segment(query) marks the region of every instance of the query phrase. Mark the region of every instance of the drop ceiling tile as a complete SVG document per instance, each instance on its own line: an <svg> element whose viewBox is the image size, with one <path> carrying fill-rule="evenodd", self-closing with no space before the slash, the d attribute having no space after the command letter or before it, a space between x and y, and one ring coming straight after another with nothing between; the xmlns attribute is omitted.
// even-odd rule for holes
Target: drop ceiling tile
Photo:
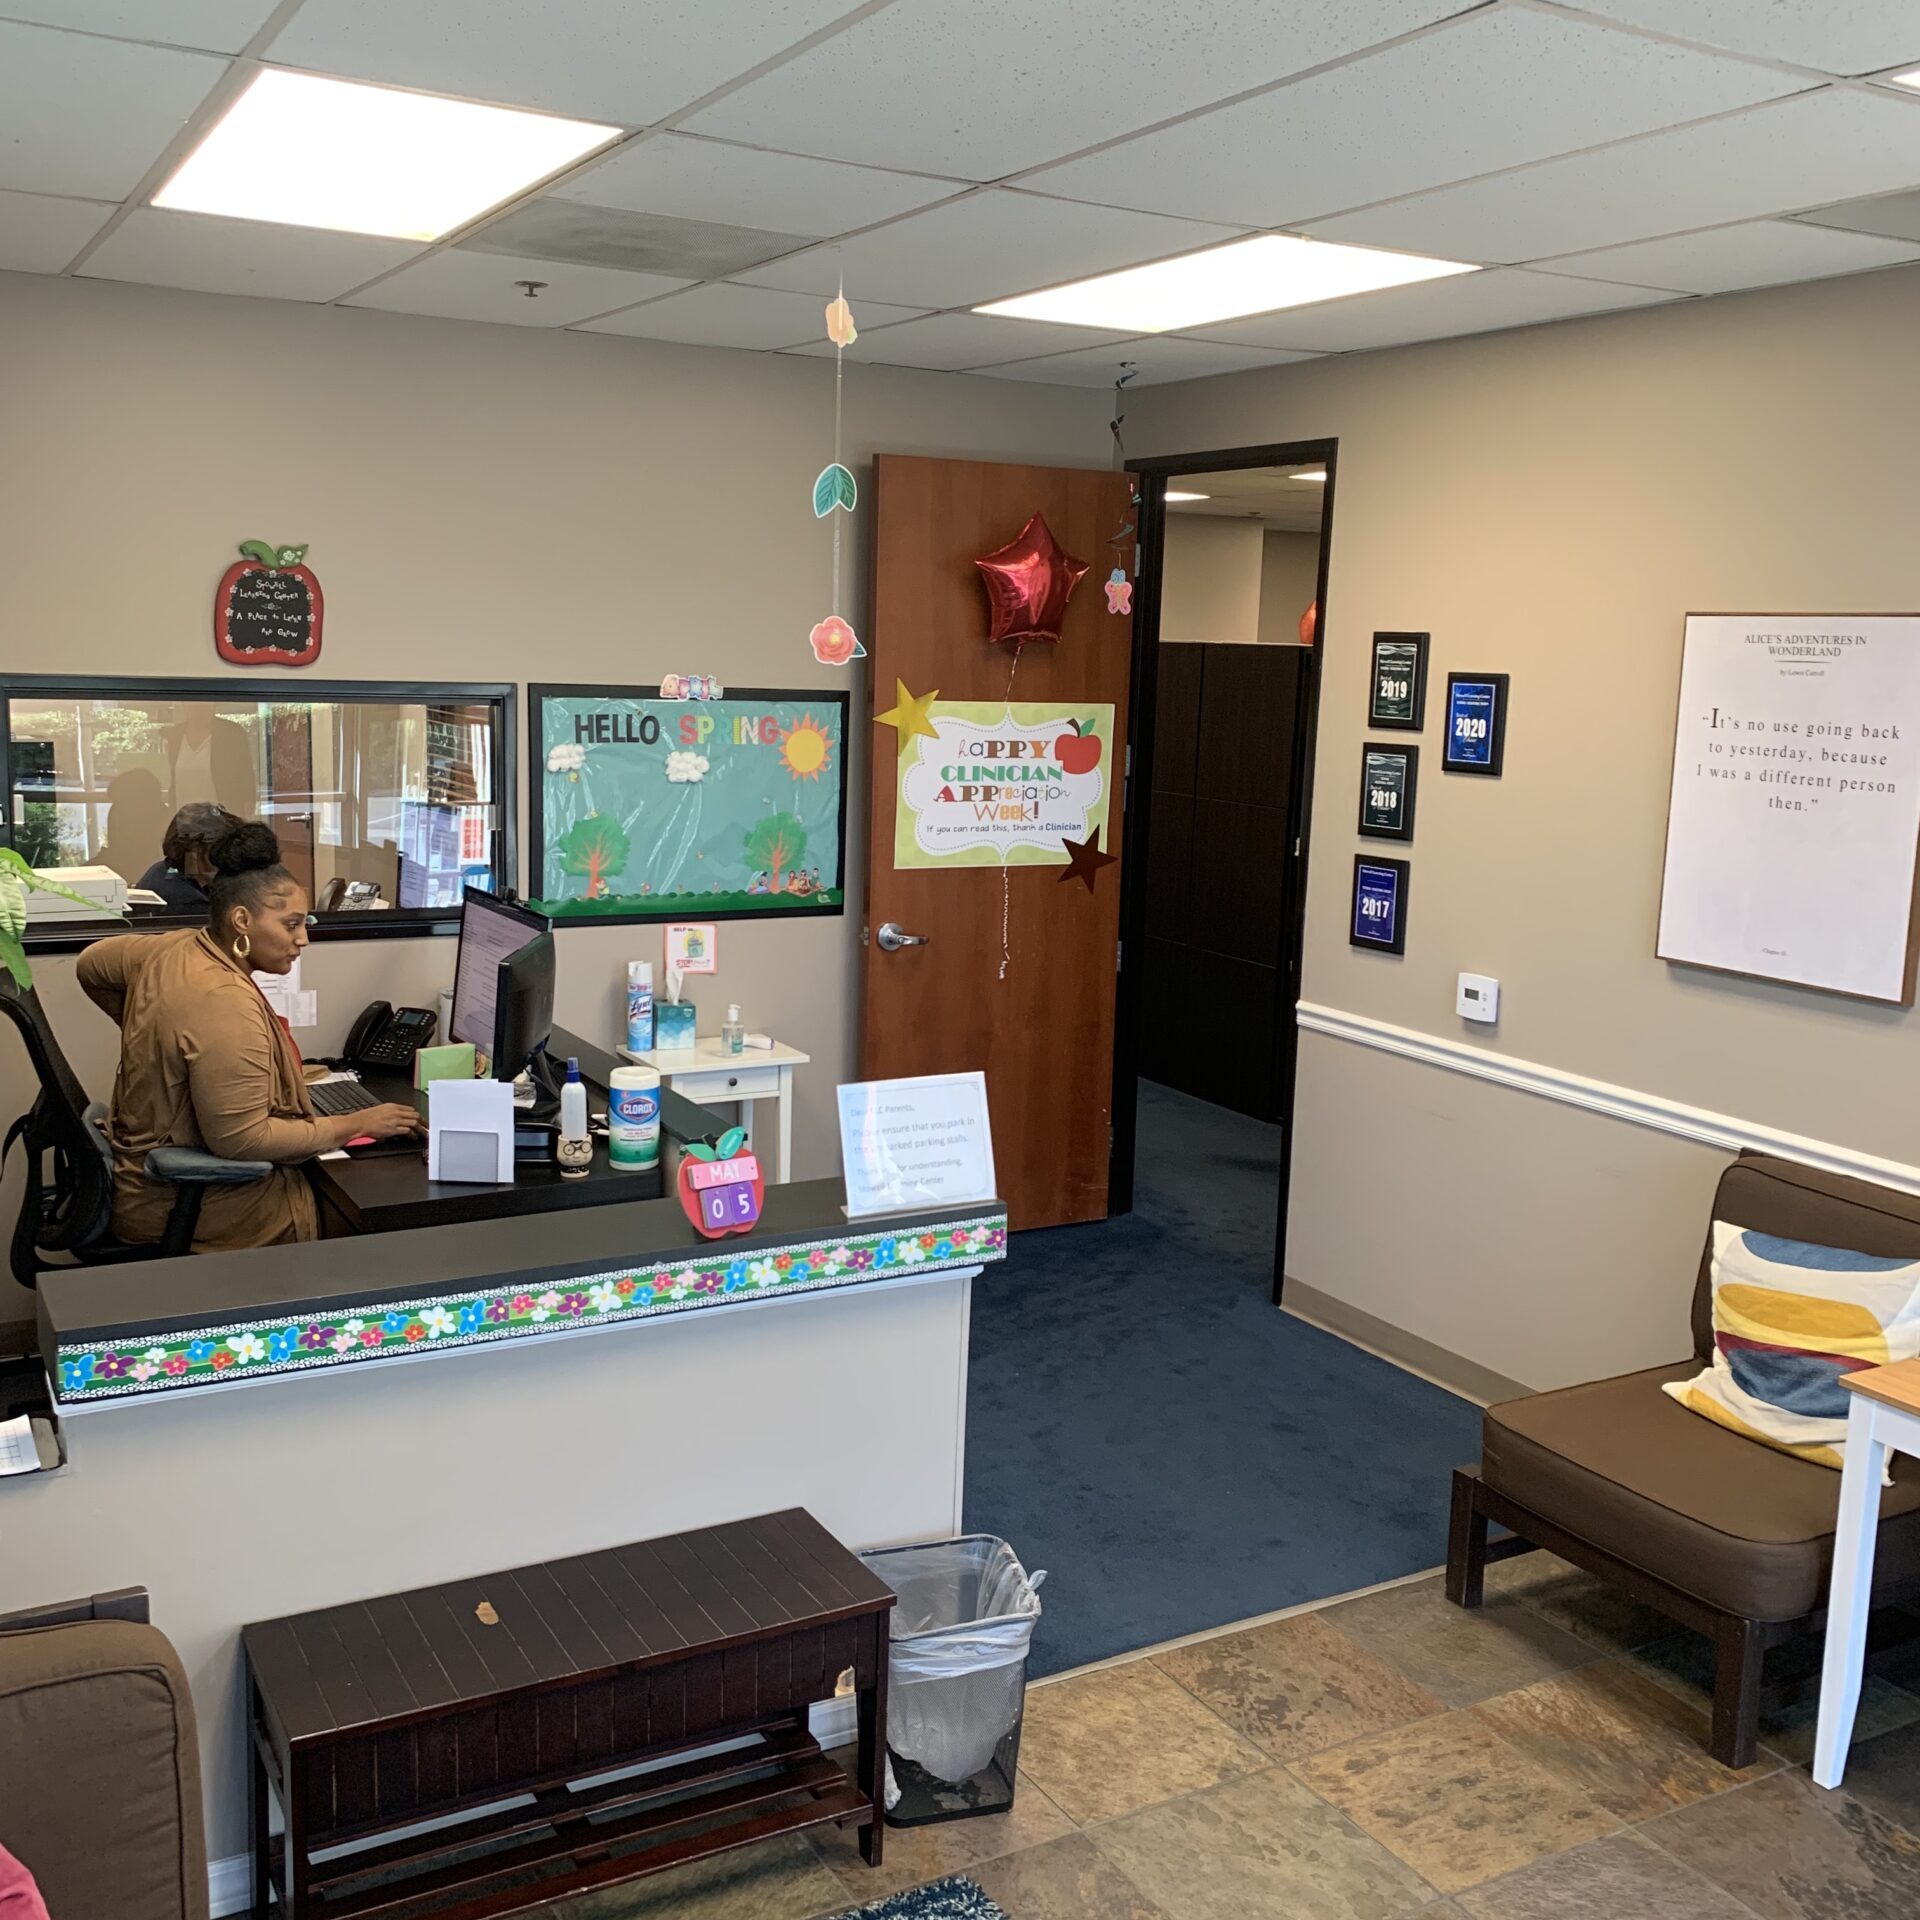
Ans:
<svg viewBox="0 0 1920 1920"><path fill-rule="evenodd" d="M1847 274L1920 260L1920 245L1786 221L1763 221L1670 237L1542 262L1541 266L1554 273L1706 294Z"/></svg>
<svg viewBox="0 0 1920 1920"><path fill-rule="evenodd" d="M458 244L480 251L575 264L663 274L684 281L723 277L787 254L809 243L812 235L780 233L547 198L521 204Z"/></svg>
<svg viewBox="0 0 1920 1920"><path fill-rule="evenodd" d="M586 323L582 331L604 332L698 345L767 350L789 348L824 335L823 301L817 296L720 283L694 288L625 312ZM863 303L855 312L863 343L869 330L916 316L916 309Z"/></svg>
<svg viewBox="0 0 1920 1920"><path fill-rule="evenodd" d="M227 60L0 21L0 189L119 200L134 188L229 68Z"/></svg>
<svg viewBox="0 0 1920 1920"><path fill-rule="evenodd" d="M494 0L478 8L471 0L308 0L267 50L276 63L634 126L656 122L851 11L854 0L702 0L688 5L640 5L631 0Z"/></svg>
<svg viewBox="0 0 1920 1920"><path fill-rule="evenodd" d="M418 253L416 243L147 208L135 208L84 264L82 276L196 290L304 301L327 301Z"/></svg>
<svg viewBox="0 0 1920 1920"><path fill-rule="evenodd" d="M690 283L668 276L499 255L463 248L430 254L343 304L397 312L537 327L558 327L673 291ZM529 297L520 281L545 282L537 296Z"/></svg>
<svg viewBox="0 0 1920 1920"><path fill-rule="evenodd" d="M886 220L960 192L963 183L771 152L676 134L662 134L633 142L555 190L555 197L607 207L647 211L686 219L777 229L820 238Z"/></svg>
<svg viewBox="0 0 1920 1920"><path fill-rule="evenodd" d="M1748 54L1793 62L1838 74L1861 74L1920 58L1920 16L1911 0L1579 0L1584 10L1610 19Z"/></svg>
<svg viewBox="0 0 1920 1920"><path fill-rule="evenodd" d="M849 360L945 371L957 371L1081 345L1093 347L1125 336L1090 329L967 313L946 313L894 326L866 330L846 352ZM797 350L812 357L830 357L834 351L831 343L818 339ZM855 305L856 322L865 309Z"/></svg>
<svg viewBox="0 0 1920 1920"><path fill-rule="evenodd" d="M861 163L992 180L1358 50L1458 12L1464 0L1340 0L1340 4L1275 4L1273 0L1212 0L1200 7L1136 0L897 0L828 41L715 103L687 121L688 128L771 147Z"/></svg>
<svg viewBox="0 0 1920 1920"><path fill-rule="evenodd" d="M21 193L0 191L0 270L35 273L60 273L114 211L112 205Z"/></svg>
<svg viewBox="0 0 1920 1920"><path fill-rule="evenodd" d="M978 368L986 376L1080 387L1110 389L1130 367L1135 375L1130 385L1145 386L1258 368L1279 366L1314 357L1304 353L1268 351L1168 336L1129 339L1109 347L1080 350L1042 358Z"/></svg>
<svg viewBox="0 0 1920 1920"><path fill-rule="evenodd" d="M1671 46L1557 16L1522 12L1476 14L1447 29L1030 177L1022 183L1039 191L1171 214L1272 226L1327 214L1649 131L1793 92L1806 84L1778 71Z"/></svg>
<svg viewBox="0 0 1920 1920"><path fill-rule="evenodd" d="M1920 190L1847 201L1819 208L1796 217L1803 223L1858 233L1920 241Z"/></svg>
<svg viewBox="0 0 1920 1920"><path fill-rule="evenodd" d="M276 0L6 0L4 12L10 18L122 38L237 54L273 13Z"/></svg>
<svg viewBox="0 0 1920 1920"><path fill-rule="evenodd" d="M973 306L993 299L1195 249L1238 237L1238 230L995 189L951 201L828 246L815 247L734 277L748 283L830 296L844 278L849 297L934 308Z"/></svg>
<svg viewBox="0 0 1920 1920"><path fill-rule="evenodd" d="M1592 313L1660 303L1678 297L1668 290L1610 285L1518 270L1487 272L1358 295L1195 331L1206 340L1324 352L1356 351L1532 324Z"/></svg>
<svg viewBox="0 0 1920 1920"><path fill-rule="evenodd" d="M1307 223L1316 236L1484 262L1526 261L1786 212L1842 198L1920 185L1920 110L1915 104L1865 91L1823 89L1697 125L1429 192L1368 211Z"/></svg>

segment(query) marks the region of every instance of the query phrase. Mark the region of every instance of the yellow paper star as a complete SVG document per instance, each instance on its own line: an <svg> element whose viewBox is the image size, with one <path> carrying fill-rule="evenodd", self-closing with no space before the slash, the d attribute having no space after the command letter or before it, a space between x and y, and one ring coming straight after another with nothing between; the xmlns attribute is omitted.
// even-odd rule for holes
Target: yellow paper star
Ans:
<svg viewBox="0 0 1920 1920"><path fill-rule="evenodd" d="M922 696L914 696L909 693L903 681L896 679L896 704L892 709L875 715L875 724L887 724L897 728L899 756L905 757L912 739L918 736L936 740L940 737L929 716L929 708L940 696L937 688Z"/></svg>

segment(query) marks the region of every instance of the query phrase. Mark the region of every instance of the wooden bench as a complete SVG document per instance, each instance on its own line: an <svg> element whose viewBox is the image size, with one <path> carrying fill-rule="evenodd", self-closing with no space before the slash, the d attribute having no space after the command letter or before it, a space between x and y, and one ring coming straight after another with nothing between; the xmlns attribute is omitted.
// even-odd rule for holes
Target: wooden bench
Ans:
<svg viewBox="0 0 1920 1920"><path fill-rule="evenodd" d="M436 1920L479 1920L647 1874L804 1827L858 1821L863 1858L881 1863L890 1590L802 1508L247 1626L253 1902L256 1915L399 1917L429 1901ZM849 1668L856 1688L859 1748L852 1780L809 1731L809 1706L832 1697ZM271 1834L271 1802L278 1801L283 1831Z"/></svg>

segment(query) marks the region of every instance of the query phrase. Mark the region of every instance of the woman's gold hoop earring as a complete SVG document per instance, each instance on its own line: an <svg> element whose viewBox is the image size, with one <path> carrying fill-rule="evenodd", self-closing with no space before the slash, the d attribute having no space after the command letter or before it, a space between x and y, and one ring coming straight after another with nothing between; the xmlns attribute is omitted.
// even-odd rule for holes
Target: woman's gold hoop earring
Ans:
<svg viewBox="0 0 1920 1920"><path fill-rule="evenodd" d="M242 931L235 939L233 946L233 951L236 959L243 961L249 958L251 948L250 935Z"/></svg>

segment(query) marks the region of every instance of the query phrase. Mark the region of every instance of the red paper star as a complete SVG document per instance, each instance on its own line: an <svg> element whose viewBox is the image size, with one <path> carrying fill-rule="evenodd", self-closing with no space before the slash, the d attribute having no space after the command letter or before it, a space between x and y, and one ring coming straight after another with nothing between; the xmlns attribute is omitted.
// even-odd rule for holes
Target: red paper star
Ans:
<svg viewBox="0 0 1920 1920"><path fill-rule="evenodd" d="M1074 588L1088 570L1088 564L1067 554L1057 543L1042 516L1034 514L1013 543L974 561L986 586L991 612L990 641L1059 640L1067 602Z"/></svg>
<svg viewBox="0 0 1920 1920"><path fill-rule="evenodd" d="M1078 877L1084 882L1089 893L1094 891L1096 875L1099 869L1114 862L1119 857L1099 850L1101 830L1097 828L1089 838L1079 842L1063 838L1070 862L1057 878L1063 883Z"/></svg>

